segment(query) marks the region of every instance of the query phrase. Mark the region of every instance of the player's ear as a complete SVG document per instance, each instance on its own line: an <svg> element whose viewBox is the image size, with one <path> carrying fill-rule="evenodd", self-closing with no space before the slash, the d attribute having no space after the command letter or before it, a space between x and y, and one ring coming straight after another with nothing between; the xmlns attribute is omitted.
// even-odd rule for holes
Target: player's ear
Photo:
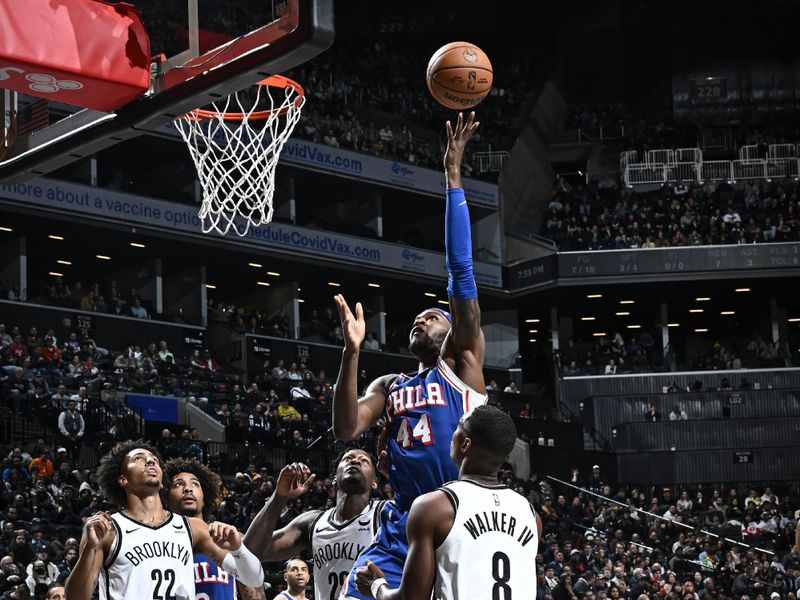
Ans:
<svg viewBox="0 0 800 600"><path fill-rule="evenodd" d="M337 483L336 477L334 476L332 480L332 485L335 487Z"/></svg>

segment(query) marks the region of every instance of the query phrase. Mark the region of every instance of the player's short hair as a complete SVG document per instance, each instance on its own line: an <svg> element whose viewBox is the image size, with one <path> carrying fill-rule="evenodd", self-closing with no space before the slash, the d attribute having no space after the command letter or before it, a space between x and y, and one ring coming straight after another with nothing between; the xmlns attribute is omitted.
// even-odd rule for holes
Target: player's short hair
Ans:
<svg viewBox="0 0 800 600"><path fill-rule="evenodd" d="M163 466L163 460L158 450L151 444L144 440L130 440L117 443L101 460L97 473L99 485L107 501L118 507L126 506L126 491L119 484L118 479L123 473L124 460L127 454L133 450L139 448L145 449L157 457L159 461Z"/></svg>
<svg viewBox="0 0 800 600"><path fill-rule="evenodd" d="M52 590L60 588L65 589L65 585L61 583L56 582L52 582L47 588L46 596L44 597L48 598L50 597L50 593Z"/></svg>
<svg viewBox="0 0 800 600"><path fill-rule="evenodd" d="M178 457L168 460L164 466L164 473L168 484L167 491L172 484L172 479L179 473L183 472L190 473L196 477L200 483L204 498L203 510L202 513L204 520L209 521L217 505L221 478L208 467L193 458Z"/></svg>
<svg viewBox="0 0 800 600"><path fill-rule="evenodd" d="M295 561L299 561L304 564L308 567L308 562L303 559L299 557L292 557L294 558L287 559L284 563L283 568L284 572L288 570L291 563Z"/></svg>
<svg viewBox="0 0 800 600"><path fill-rule="evenodd" d="M511 417L505 412L491 405L482 405L475 408L463 422L462 427L465 433L472 441L475 447L491 459L495 460L498 466L508 457L514 447L516 439L516 427Z"/></svg>

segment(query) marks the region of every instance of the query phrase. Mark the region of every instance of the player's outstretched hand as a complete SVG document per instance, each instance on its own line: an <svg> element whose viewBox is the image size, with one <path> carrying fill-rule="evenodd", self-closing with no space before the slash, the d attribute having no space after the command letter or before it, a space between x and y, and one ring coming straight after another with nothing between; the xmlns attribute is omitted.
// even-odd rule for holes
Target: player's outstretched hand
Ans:
<svg viewBox="0 0 800 600"><path fill-rule="evenodd" d="M356 582L358 591L368 597L373 597L371 587L373 582L378 579L384 578L384 574L380 568L369 560L367 560L366 566L358 568L356 572Z"/></svg>
<svg viewBox="0 0 800 600"><path fill-rule="evenodd" d="M242 534L233 526L222 522L217 521L209 524L209 533L213 542L219 547L224 550L236 550L241 546L243 538Z"/></svg>
<svg viewBox="0 0 800 600"><path fill-rule="evenodd" d="M338 310L342 325L342 330L345 346L349 350L358 350L364 340L366 327L364 319L364 315L363 308L360 302L356 303L355 308L355 314L351 311L343 295L338 294L334 297Z"/></svg>
<svg viewBox="0 0 800 600"><path fill-rule="evenodd" d="M460 168L465 148L468 142L478 128L479 123L475 121L475 111L469 113L466 123L464 123L463 113L459 112L457 120L454 128L449 120L446 123L447 148L444 157L444 165L445 171L449 174L453 174L460 173Z"/></svg>
<svg viewBox="0 0 800 600"><path fill-rule="evenodd" d="M113 527L110 512L104 511L95 514L88 518L85 524L84 529L86 536L86 547L89 549L98 549L102 544L103 540L107 534Z"/></svg>
<svg viewBox="0 0 800 600"><path fill-rule="evenodd" d="M308 492L316 476L312 474L308 466L302 463L293 463L284 467L279 474L276 486L276 495L286 499L292 499Z"/></svg>

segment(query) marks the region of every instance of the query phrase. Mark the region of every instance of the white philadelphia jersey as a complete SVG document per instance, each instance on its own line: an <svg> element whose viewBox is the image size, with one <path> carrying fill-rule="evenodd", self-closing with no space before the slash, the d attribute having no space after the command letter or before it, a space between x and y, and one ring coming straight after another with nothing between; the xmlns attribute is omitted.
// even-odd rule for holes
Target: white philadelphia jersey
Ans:
<svg viewBox="0 0 800 600"><path fill-rule="evenodd" d="M335 599L339 597L339 593L343 584L346 580L358 555L372 542L378 527L380 510L384 502L371 500L359 515L342 524L338 524L334 521L335 507L324 511L312 522L310 538L314 571L315 598L321 600Z"/></svg>
<svg viewBox="0 0 800 600"><path fill-rule="evenodd" d="M446 493L454 507L455 517L451 531L440 546L435 550L436 570L433 598L437 600L493 599L512 600L533 600L536 596L535 562L538 549L538 533L534 511L528 500L505 486L488 486L467 480L446 483L440 490Z"/></svg>
<svg viewBox="0 0 800 600"><path fill-rule="evenodd" d="M170 513L164 524L154 527L144 524L118 512L111 516L116 535L109 555L104 563L100 576L99 594L100 600L137 600L141 599L170 600L195 600L195 580L191 531L186 517Z"/></svg>

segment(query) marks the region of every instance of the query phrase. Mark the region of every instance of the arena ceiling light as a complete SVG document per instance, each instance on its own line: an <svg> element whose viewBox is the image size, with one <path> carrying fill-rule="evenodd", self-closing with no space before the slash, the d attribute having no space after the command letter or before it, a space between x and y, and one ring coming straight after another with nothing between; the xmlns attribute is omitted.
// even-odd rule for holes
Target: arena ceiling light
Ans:
<svg viewBox="0 0 800 600"><path fill-rule="evenodd" d="M752 291L750 290L752 289L745 287L741 288L736 288L734 291L738 293L743 293L748 292Z"/></svg>
<svg viewBox="0 0 800 600"><path fill-rule="evenodd" d="M529 339L530 344L531 343L533 343L537 342L537 339L533 338L531 339Z"/></svg>
<svg viewBox="0 0 800 600"><path fill-rule="evenodd" d="M626 326L629 329L640 329L641 327L641 325L637 324L631 324Z"/></svg>
<svg viewBox="0 0 800 600"><path fill-rule="evenodd" d="M256 281L257 285L265 287L270 287L271 284L267 282L261 281Z"/></svg>
<svg viewBox="0 0 800 600"><path fill-rule="evenodd" d="M800 318L791 318L787 320L790 322L800 322Z"/></svg>
<svg viewBox="0 0 800 600"><path fill-rule="evenodd" d="M330 281L326 283L332 287L341 287L341 284L337 282Z"/></svg>
<svg viewBox="0 0 800 600"><path fill-rule="evenodd" d="M528 323L539 323L540 321L540 319L526 319L525 322Z"/></svg>
<svg viewBox="0 0 800 600"><path fill-rule="evenodd" d="M368 283L368 287L376 288L380 288L381 286L380 284L376 283Z"/></svg>
<svg viewBox="0 0 800 600"><path fill-rule="evenodd" d="M629 316L630 314L630 312L625 311L615 312L616 317L617 316Z"/></svg>
<svg viewBox="0 0 800 600"><path fill-rule="evenodd" d="M277 277L279 277L281 273L270 271L269 270L266 274L270 276Z"/></svg>
<svg viewBox="0 0 800 600"><path fill-rule="evenodd" d="M596 318L592 316L589 316L585 317L581 317L580 320L583 321L592 321L596 320Z"/></svg>
<svg viewBox="0 0 800 600"><path fill-rule="evenodd" d="M8 227L1 226L0 229L0 231L7 232L13 232L13 229Z"/></svg>
<svg viewBox="0 0 800 600"><path fill-rule="evenodd" d="M52 271L48 273L48 274L55 277L63 277L63 273Z"/></svg>
<svg viewBox="0 0 800 600"><path fill-rule="evenodd" d="M534 334L538 333L538 329L531 329L530 328L529 333Z"/></svg>
<svg viewBox="0 0 800 600"><path fill-rule="evenodd" d="M144 248L146 247L145 244L140 243L136 242L130 242L130 244L128 244L132 247L139 248Z"/></svg>
<svg viewBox="0 0 800 600"><path fill-rule="evenodd" d="M97 258L101 260L111 260L111 257L107 255L97 254L96 257Z"/></svg>
<svg viewBox="0 0 800 600"><path fill-rule="evenodd" d="M695 298L695 301L700 302L704 302L709 301L712 299L709 297L699 297Z"/></svg>
<svg viewBox="0 0 800 600"><path fill-rule="evenodd" d="M668 323L667 326L668 327L672 328L677 327L681 326L680 325L679 323Z"/></svg>
<svg viewBox="0 0 800 600"><path fill-rule="evenodd" d="M633 300L622 300L618 303L623 304L633 304L636 302Z"/></svg>
<svg viewBox="0 0 800 600"><path fill-rule="evenodd" d="M66 260L61 259L57 260L57 262L58 264L70 266L72 265L72 262Z"/></svg>
<svg viewBox="0 0 800 600"><path fill-rule="evenodd" d="M449 305L449 301L443 300L438 300L437 303L445 305Z"/></svg>
<svg viewBox="0 0 800 600"><path fill-rule="evenodd" d="M588 300L589 299L596 299L601 298L604 296L601 294L590 294L586 296Z"/></svg>
<svg viewBox="0 0 800 600"><path fill-rule="evenodd" d="M735 314L735 311L731 310L727 310L725 311L721 311L721 313L719 314L726 316Z"/></svg>
<svg viewBox="0 0 800 600"><path fill-rule="evenodd" d="M262 268L262 265L258 263L253 262L249 262L248 265L248 266L256 268Z"/></svg>
<svg viewBox="0 0 800 600"><path fill-rule="evenodd" d="M63 241L65 237L58 235L51 234L47 236L49 237L47 238L58 241Z"/></svg>
<svg viewBox="0 0 800 600"><path fill-rule="evenodd" d="M696 333L703 333L708 332L708 329L706 328L698 328L694 329L695 334Z"/></svg>
<svg viewBox="0 0 800 600"><path fill-rule="evenodd" d="M704 311L704 309L690 309L689 312L692 313L703 313Z"/></svg>
<svg viewBox="0 0 800 600"><path fill-rule="evenodd" d="M206 287L208 289L217 289L217 286L212 284L206 284L205 288Z"/></svg>
<svg viewBox="0 0 800 600"><path fill-rule="evenodd" d="M298 297L297 302L299 303L303 303L306 302L302 299L299 299Z"/></svg>
<svg viewBox="0 0 800 600"><path fill-rule="evenodd" d="M426 292L423 294L427 297L436 298L437 295L434 293L428 292Z"/></svg>
<svg viewBox="0 0 800 600"><path fill-rule="evenodd" d="M605 332L596 332L592 334L595 337L604 337L608 334Z"/></svg>

